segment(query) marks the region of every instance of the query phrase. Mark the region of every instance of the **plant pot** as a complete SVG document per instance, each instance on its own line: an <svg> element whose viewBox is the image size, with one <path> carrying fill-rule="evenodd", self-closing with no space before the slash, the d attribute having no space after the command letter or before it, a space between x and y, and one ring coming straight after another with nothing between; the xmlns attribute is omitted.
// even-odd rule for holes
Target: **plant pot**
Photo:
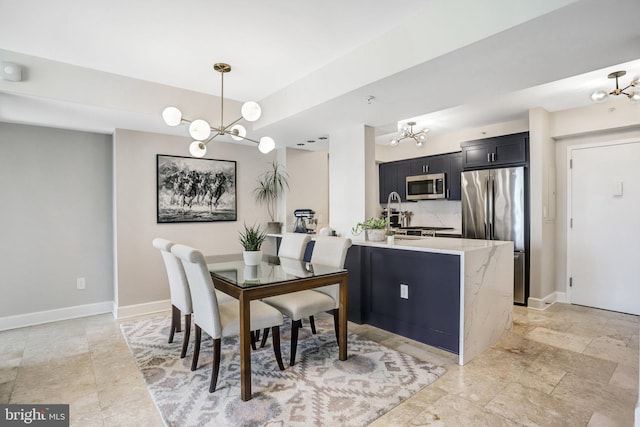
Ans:
<svg viewBox="0 0 640 427"><path fill-rule="evenodd" d="M262 251L244 251L243 254L243 260L245 265L250 266L256 266L260 264L261 263L262 255Z"/></svg>
<svg viewBox="0 0 640 427"><path fill-rule="evenodd" d="M267 234L281 234L282 224L281 222L268 222L267 224L267 228L266 230Z"/></svg>
<svg viewBox="0 0 640 427"><path fill-rule="evenodd" d="M390 235L386 237L387 241L387 244L391 245L395 243L395 236L391 235Z"/></svg>
<svg viewBox="0 0 640 427"><path fill-rule="evenodd" d="M257 265L245 265L244 268L243 273L245 281L252 281L257 279L258 277L258 272L259 266Z"/></svg>
<svg viewBox="0 0 640 427"><path fill-rule="evenodd" d="M384 229L367 229L366 232L366 236L367 240L372 241L381 242L379 241L384 241L386 238L386 230Z"/></svg>

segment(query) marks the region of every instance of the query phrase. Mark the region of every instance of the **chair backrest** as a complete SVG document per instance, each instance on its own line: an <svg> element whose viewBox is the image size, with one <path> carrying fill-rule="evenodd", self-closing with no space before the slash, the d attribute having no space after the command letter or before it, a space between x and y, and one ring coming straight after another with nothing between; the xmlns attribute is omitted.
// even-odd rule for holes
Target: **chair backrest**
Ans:
<svg viewBox="0 0 640 427"><path fill-rule="evenodd" d="M352 243L351 239L331 236L318 236L315 241L311 258L311 264L320 264L334 267L343 268L348 250ZM333 298L335 302L335 308L339 307L339 284L321 287L314 290L321 292Z"/></svg>
<svg viewBox="0 0 640 427"><path fill-rule="evenodd" d="M155 238L152 243L154 247L160 250L162 255L167 273L169 283L171 300L172 304L185 314L192 314L192 304L191 295L187 280L181 261L171 253L171 249L174 243L168 240L160 238Z"/></svg>
<svg viewBox="0 0 640 427"><path fill-rule="evenodd" d="M315 240L310 262L329 266L343 268L348 250L352 243L352 239L332 236L318 236Z"/></svg>
<svg viewBox="0 0 640 427"><path fill-rule="evenodd" d="M295 259L303 259L307 245L311 240L311 236L303 233L284 233L280 243L278 254L277 256Z"/></svg>
<svg viewBox="0 0 640 427"><path fill-rule="evenodd" d="M180 244L175 244L171 249L172 253L181 260L188 282L192 297L194 318L196 324L214 339L221 338L221 333L222 329L221 324L218 303L213 283L203 255L200 251L188 246Z"/></svg>

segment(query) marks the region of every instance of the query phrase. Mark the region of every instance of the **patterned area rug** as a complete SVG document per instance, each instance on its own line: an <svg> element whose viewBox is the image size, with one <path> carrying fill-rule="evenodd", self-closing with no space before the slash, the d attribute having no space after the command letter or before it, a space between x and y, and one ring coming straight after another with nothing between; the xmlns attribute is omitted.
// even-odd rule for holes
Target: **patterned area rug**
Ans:
<svg viewBox="0 0 640 427"><path fill-rule="evenodd" d="M244 403L240 398L239 337L226 338L222 341L220 370L216 392L209 394L208 389L211 373L212 341L204 332L198 370L191 372L190 365L193 348L192 342L185 359L179 359L183 333L177 333L173 343L167 343L171 318L167 316L121 324L121 329L167 426L365 426L441 376L446 369L364 339L354 334L348 336L348 361L338 361L338 350L331 316L322 316L316 319L318 335L312 335L307 327L300 330L296 364L292 367L288 365L290 342L290 323L287 318L281 329L281 346L285 371L278 370L270 339L265 347L252 352L252 400Z"/></svg>

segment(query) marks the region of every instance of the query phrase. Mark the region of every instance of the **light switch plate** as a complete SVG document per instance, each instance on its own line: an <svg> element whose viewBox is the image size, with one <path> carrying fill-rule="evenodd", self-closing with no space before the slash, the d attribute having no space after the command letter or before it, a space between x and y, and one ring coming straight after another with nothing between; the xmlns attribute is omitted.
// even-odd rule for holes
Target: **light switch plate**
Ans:
<svg viewBox="0 0 640 427"><path fill-rule="evenodd" d="M404 299L408 299L408 285L406 284L400 284L400 297Z"/></svg>
<svg viewBox="0 0 640 427"><path fill-rule="evenodd" d="M614 181L613 196L615 197L619 197L623 196L623 181Z"/></svg>

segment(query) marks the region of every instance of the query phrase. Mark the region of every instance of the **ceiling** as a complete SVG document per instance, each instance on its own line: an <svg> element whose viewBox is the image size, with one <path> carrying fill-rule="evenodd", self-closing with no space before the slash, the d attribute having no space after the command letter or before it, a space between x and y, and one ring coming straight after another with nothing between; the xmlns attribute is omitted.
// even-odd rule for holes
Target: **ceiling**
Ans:
<svg viewBox="0 0 640 427"><path fill-rule="evenodd" d="M412 118L435 133L524 118L530 108L539 107L554 111L588 105L590 92L598 88L614 88L605 75L622 67L629 73L623 83L640 73L640 2L636 0L490 0L482 3L486 10L479 16L475 0L365 0L306 2L295 0L238 0L230 2L197 0L79 1L0 0L0 49L218 96L220 92L219 76L210 69L214 62L229 62L234 69L225 79L225 97L239 101L260 100L266 117L254 125L254 131L274 137L280 147L304 145L309 149L324 148L322 143L305 143L355 123L376 127L377 142L386 144L401 122ZM171 133L160 122L140 114L115 112L89 105L72 106L95 131L118 128ZM16 121L33 111L54 112L58 101L0 90L0 120ZM63 122L59 115L41 121L46 125Z"/></svg>

